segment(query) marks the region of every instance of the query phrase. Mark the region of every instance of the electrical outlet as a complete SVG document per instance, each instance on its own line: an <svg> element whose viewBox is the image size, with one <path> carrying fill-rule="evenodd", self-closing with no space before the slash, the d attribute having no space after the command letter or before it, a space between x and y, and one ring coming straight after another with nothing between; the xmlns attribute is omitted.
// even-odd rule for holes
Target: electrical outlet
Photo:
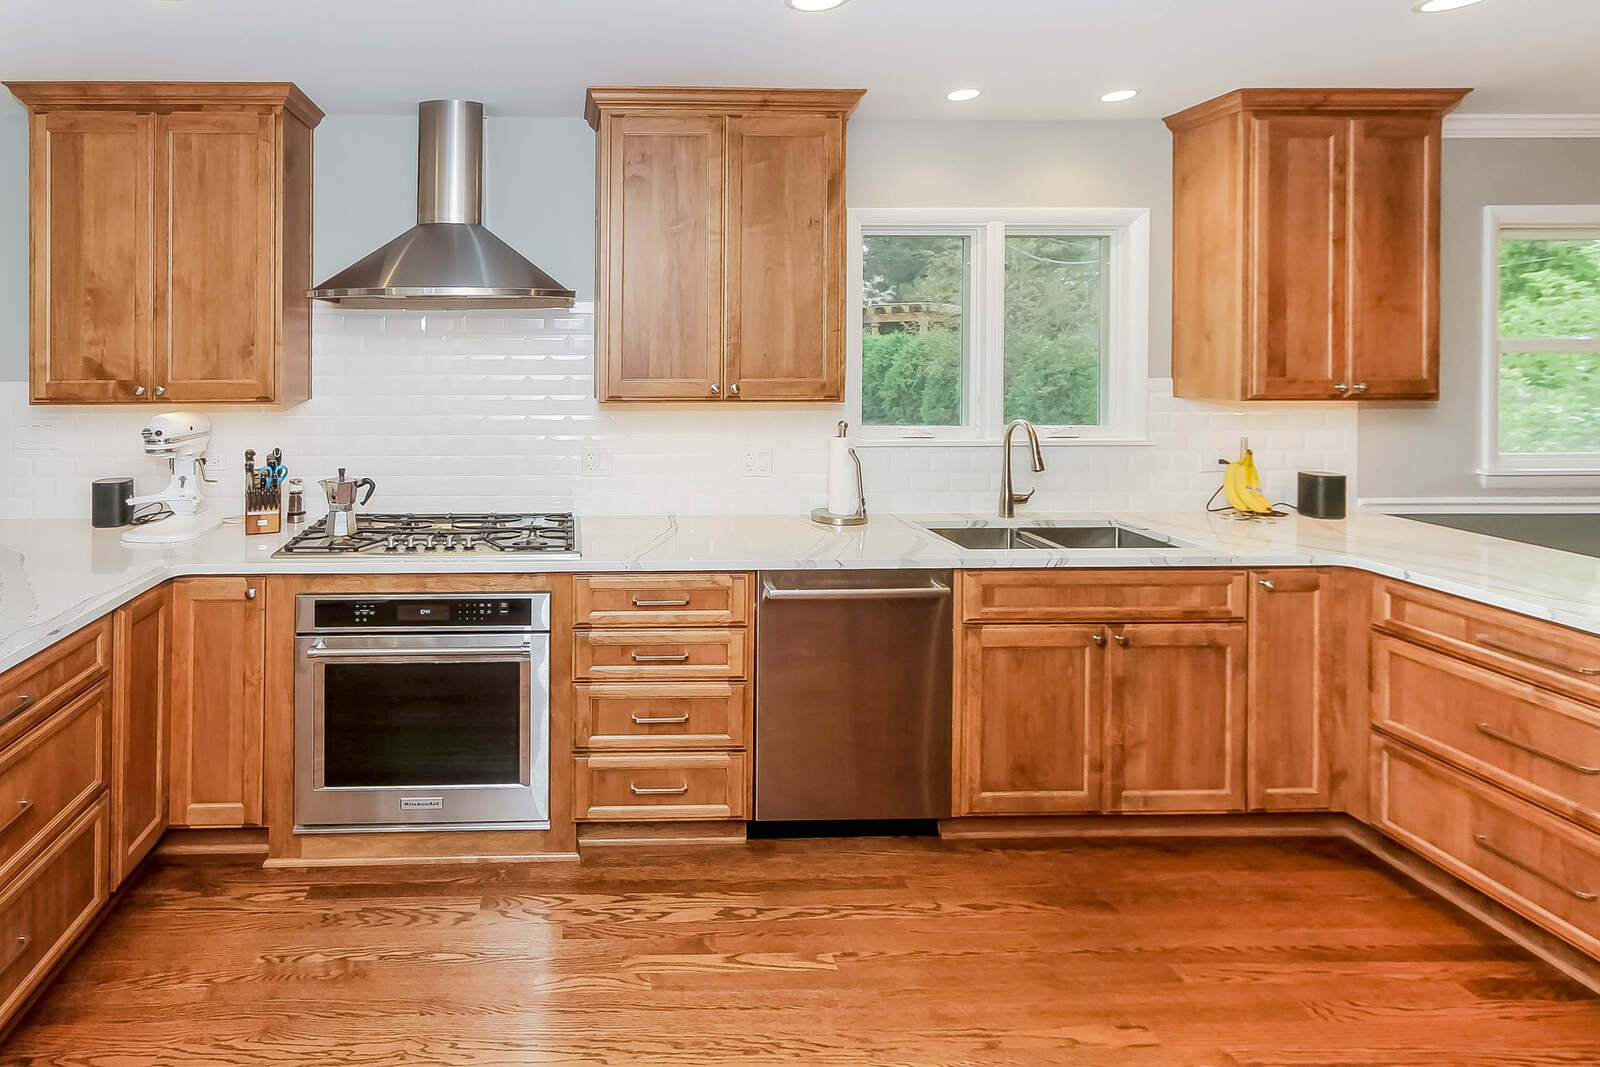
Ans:
<svg viewBox="0 0 1600 1067"><path fill-rule="evenodd" d="M54 454L58 451L59 431L59 422L51 419L36 419L16 422L13 440L13 451L18 454L41 455Z"/></svg>
<svg viewBox="0 0 1600 1067"><path fill-rule="evenodd" d="M743 455L742 474L746 477L771 477L773 473L773 454L771 448L745 448Z"/></svg>
<svg viewBox="0 0 1600 1067"><path fill-rule="evenodd" d="M612 451L596 446L584 446L582 453L582 474L591 477L610 477L612 473Z"/></svg>

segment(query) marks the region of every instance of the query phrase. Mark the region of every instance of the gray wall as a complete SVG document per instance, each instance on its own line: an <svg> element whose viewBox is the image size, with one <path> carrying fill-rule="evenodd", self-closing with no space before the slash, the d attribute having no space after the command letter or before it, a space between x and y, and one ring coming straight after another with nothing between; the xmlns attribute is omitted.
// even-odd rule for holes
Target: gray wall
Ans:
<svg viewBox="0 0 1600 1067"><path fill-rule="evenodd" d="M1358 419L1360 492L1363 498L1512 496L1551 492L1547 490L1485 489L1474 472L1481 459L1480 415L1482 402L1482 218L1485 205L1591 204L1600 202L1600 140L1529 140L1448 140L1444 141L1441 254L1441 398L1436 404L1391 406L1372 404L1362 406ZM1582 495L1570 490L1560 490L1558 495Z"/></svg>
<svg viewBox="0 0 1600 1067"><path fill-rule="evenodd" d="M1170 367L1170 138L1159 122L1056 123L858 122L851 125L849 187L853 207L1130 206L1152 208L1151 374L1166 377ZM594 134L581 119L490 118L486 144L486 216L493 230L586 300L592 298L594 265ZM329 116L316 133L314 274L319 281L406 229L415 218L415 119L410 116ZM26 130L21 108L8 99L0 107L0 380L25 380L27 335Z"/></svg>

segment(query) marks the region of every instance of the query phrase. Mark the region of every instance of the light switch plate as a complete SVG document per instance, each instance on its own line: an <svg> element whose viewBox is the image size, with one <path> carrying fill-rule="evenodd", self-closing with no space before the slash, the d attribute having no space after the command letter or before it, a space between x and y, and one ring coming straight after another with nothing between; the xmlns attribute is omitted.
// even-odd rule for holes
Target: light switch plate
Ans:
<svg viewBox="0 0 1600 1067"><path fill-rule="evenodd" d="M35 455L55 454L59 448L59 421L51 419L20 420L15 426L13 436L13 452L18 454Z"/></svg>

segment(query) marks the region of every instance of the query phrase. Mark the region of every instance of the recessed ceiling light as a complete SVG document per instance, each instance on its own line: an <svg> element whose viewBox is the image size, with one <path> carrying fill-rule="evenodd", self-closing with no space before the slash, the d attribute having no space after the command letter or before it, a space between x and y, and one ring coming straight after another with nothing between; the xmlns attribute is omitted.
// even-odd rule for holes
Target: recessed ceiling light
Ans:
<svg viewBox="0 0 1600 1067"><path fill-rule="evenodd" d="M804 12L816 12L829 10L840 6L848 0L785 0L788 7L794 10Z"/></svg>
<svg viewBox="0 0 1600 1067"><path fill-rule="evenodd" d="M1474 5L1484 0L1422 0L1413 6L1413 11L1421 13L1434 13L1454 10Z"/></svg>
<svg viewBox="0 0 1600 1067"><path fill-rule="evenodd" d="M977 88L960 88L947 93L947 99L954 102L960 102L969 101L978 98L981 94L981 90Z"/></svg>
<svg viewBox="0 0 1600 1067"><path fill-rule="evenodd" d="M1113 103L1130 100L1139 95L1139 90L1135 89L1122 89L1105 93L1100 98L1102 102Z"/></svg>

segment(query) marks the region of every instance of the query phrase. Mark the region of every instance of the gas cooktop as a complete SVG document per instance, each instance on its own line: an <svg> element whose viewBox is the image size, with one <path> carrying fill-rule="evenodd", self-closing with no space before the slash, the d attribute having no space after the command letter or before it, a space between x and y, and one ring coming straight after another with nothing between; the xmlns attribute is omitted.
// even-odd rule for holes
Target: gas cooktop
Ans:
<svg viewBox="0 0 1600 1067"><path fill-rule="evenodd" d="M423 554L442 555L499 554L579 557L575 516L566 513L405 514L356 513L356 532L348 536L331 536L324 517L284 544L274 556L365 554Z"/></svg>

